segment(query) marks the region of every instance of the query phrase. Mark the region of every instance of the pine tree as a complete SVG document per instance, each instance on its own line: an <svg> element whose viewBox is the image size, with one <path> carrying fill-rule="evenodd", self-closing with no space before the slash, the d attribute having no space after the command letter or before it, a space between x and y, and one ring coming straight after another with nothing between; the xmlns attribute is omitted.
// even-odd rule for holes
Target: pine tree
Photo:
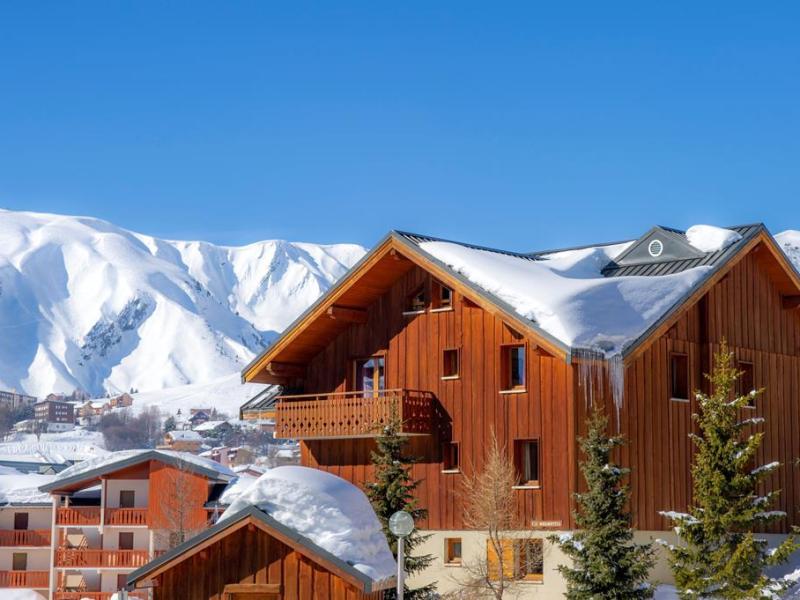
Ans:
<svg viewBox="0 0 800 600"><path fill-rule="evenodd" d="M629 486L622 481L630 471L611 462L611 455L615 448L625 443L621 436L609 436L607 432L608 420L598 408L587 420L587 436L578 440L585 457L581 464L581 470L587 485L587 492L575 493L578 509L573 513L578 530L574 533L551 536L550 541L557 544L573 561L572 567L564 565L558 567L567 584L566 597L571 600L608 599L642 599L652 597L654 591L647 582L649 572L654 564L654 552L651 544L633 544L632 515L626 508L629 496Z"/></svg>
<svg viewBox="0 0 800 600"><path fill-rule="evenodd" d="M376 439L377 451L371 452L371 461L375 468L375 481L366 484L366 492L381 523L393 554L397 558L397 538L389 531L388 522L391 515L400 510L406 511L418 522L427 517L427 510L420 507L413 495L420 481L413 480L411 473L412 466L419 459L403 454L408 439L400 434L402 423L394 412L380 434ZM409 575L420 572L427 568L434 558L430 555L413 556L413 550L431 536L421 534L415 529L413 533L405 538L405 571ZM412 600L431 596L435 587L435 583L420 588L412 589L405 588L404 596ZM384 592L384 597L388 600L395 597L395 589Z"/></svg>
<svg viewBox="0 0 800 600"><path fill-rule="evenodd" d="M699 434L690 436L697 450L692 468L693 504L687 513L666 512L662 514L676 523L675 530L682 543L673 546L662 542L670 551L670 563L680 598L712 598L739 599L772 598L792 586L789 581L768 576L764 568L784 564L798 546L792 534L775 549L769 550L766 540L754 533L772 521L785 517L785 512L770 510L779 494L778 490L768 490L762 495L758 491L766 476L781 466L776 462L752 468L763 436L763 432L747 433L753 426L763 423L763 418L740 419L740 410L760 396L763 389L734 397L735 382L741 374L733 366L733 356L724 340L719 351L715 356L713 371L708 378L712 385L712 395L696 392L700 413L693 415L699 427Z"/></svg>

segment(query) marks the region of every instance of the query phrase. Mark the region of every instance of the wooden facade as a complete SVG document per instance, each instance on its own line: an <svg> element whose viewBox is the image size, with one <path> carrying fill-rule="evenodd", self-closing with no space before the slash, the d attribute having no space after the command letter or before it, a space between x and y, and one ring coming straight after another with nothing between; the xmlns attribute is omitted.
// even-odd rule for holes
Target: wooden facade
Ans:
<svg viewBox="0 0 800 600"><path fill-rule="evenodd" d="M301 546L284 532L272 530L257 519L247 519L223 529L189 549L182 551L166 561L133 576L134 583L141 588L152 587L154 600L313 600L321 599L338 600L377 600L382 597L382 591L365 591L363 583L356 577Z"/></svg>
<svg viewBox="0 0 800 600"><path fill-rule="evenodd" d="M459 486L463 470L481 467L488 436L494 431L511 456L519 442L538 441L538 481L515 490L521 519L533 528L572 528L572 495L579 487L577 438L591 401L606 403L612 422L630 440L619 455L623 464L632 466L632 503L638 529L663 530L671 527L658 511L685 509L690 501L691 415L696 409L695 400L677 401L670 398L670 354L686 355L691 390L705 387L702 374L710 371L712 355L725 338L740 360L753 364L754 385L768 389L751 414L766 417L765 436L760 458L764 463L779 460L783 467L770 476L770 484L783 490L779 507L789 515L769 530L782 533L800 522L800 469L796 468L800 416L800 314L791 299L800 297L799 279L766 233L749 242L725 267L718 270L623 359L623 399L618 409L612 404L608 363L567 356L512 315L488 305L485 298L441 267L399 246L381 247L244 372L247 379L281 383L294 394L337 394L354 391L354 360L382 356L387 389L415 389L432 394L437 407L430 435L410 437L409 451L423 459L414 468L420 504L430 512L423 530L455 530L463 528ZM375 441L330 430L328 436L302 434L302 464L330 471L361 486L373 477L369 457ZM504 390L504 348L514 345L525 347L525 384L518 389ZM444 352L458 352L458 377L445 376ZM432 302L440 283L453 290L452 299L444 309ZM443 448L457 443L461 469L449 469ZM425 308L409 311L408 300L422 287L428 293ZM292 398L279 399L277 428L281 428L281 403L291 404Z"/></svg>

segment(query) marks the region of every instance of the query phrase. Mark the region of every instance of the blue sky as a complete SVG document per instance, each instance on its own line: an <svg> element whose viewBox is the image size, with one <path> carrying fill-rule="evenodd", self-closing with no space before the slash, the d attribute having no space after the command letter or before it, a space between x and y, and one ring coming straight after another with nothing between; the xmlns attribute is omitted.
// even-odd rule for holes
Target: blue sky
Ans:
<svg viewBox="0 0 800 600"><path fill-rule="evenodd" d="M0 6L0 207L93 215L153 235L239 244L266 238L371 244L393 227L522 250L636 236L655 223L683 227L699 222L726 224L764 220L773 231L800 226L800 35L800 7L796 3L680 2L491 3L455 2L102 2L16 2Z"/></svg>

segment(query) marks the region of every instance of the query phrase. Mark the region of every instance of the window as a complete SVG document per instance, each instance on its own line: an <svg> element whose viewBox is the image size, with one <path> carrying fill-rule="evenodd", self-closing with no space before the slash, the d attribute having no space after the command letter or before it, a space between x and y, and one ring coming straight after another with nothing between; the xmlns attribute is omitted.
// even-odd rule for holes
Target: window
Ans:
<svg viewBox="0 0 800 600"><path fill-rule="evenodd" d="M453 293L451 289L444 285L438 282L433 282L433 308L437 310L444 310L452 308L453 302Z"/></svg>
<svg viewBox="0 0 800 600"><path fill-rule="evenodd" d="M671 362L670 367L670 384L671 398L679 400L689 400L689 380L688 355L673 353L670 357Z"/></svg>
<svg viewBox="0 0 800 600"><path fill-rule="evenodd" d="M543 581L543 541L540 539L521 540L518 545L518 576L522 579L530 581Z"/></svg>
<svg viewBox="0 0 800 600"><path fill-rule="evenodd" d="M445 538L445 564L454 565L460 565L462 562L462 538Z"/></svg>
<svg viewBox="0 0 800 600"><path fill-rule="evenodd" d="M753 363L744 361L738 361L737 368L740 373L737 382L737 396L750 395L748 403L748 406L755 407L755 396L751 394L755 389Z"/></svg>
<svg viewBox="0 0 800 600"><path fill-rule="evenodd" d="M460 450L458 442L447 442L442 445L443 455L443 471L458 471L460 467Z"/></svg>
<svg viewBox="0 0 800 600"><path fill-rule="evenodd" d="M421 286L408 296L405 310L406 312L415 313L424 311L426 307L426 301L425 286Z"/></svg>
<svg viewBox="0 0 800 600"><path fill-rule="evenodd" d="M520 486L539 486L540 482L539 475L539 445L538 440L516 440L514 444L515 464Z"/></svg>
<svg viewBox="0 0 800 600"><path fill-rule="evenodd" d="M510 345L502 347L501 366L503 371L502 376L502 389L506 391L515 390L520 390L525 388L525 349L524 345Z"/></svg>
<svg viewBox="0 0 800 600"><path fill-rule="evenodd" d="M487 563L489 580L498 580L501 569L505 580L522 580L536 582L543 582L543 539L520 539L506 538L501 540L502 564L494 545L491 540L487 540Z"/></svg>
<svg viewBox="0 0 800 600"><path fill-rule="evenodd" d="M14 530L27 530L29 526L29 514L26 512L22 513L14 513Z"/></svg>
<svg viewBox="0 0 800 600"><path fill-rule="evenodd" d="M448 378L453 379L459 377L459 362L460 354L458 349L445 349L443 352L443 357L442 378Z"/></svg>
<svg viewBox="0 0 800 600"><path fill-rule="evenodd" d="M133 550L134 546L134 536L133 532L119 532L118 543L118 549L123 550Z"/></svg>
<svg viewBox="0 0 800 600"><path fill-rule="evenodd" d="M120 490L119 495L119 508L135 508L135 491L131 490Z"/></svg>
<svg viewBox="0 0 800 600"><path fill-rule="evenodd" d="M126 588L128 575L126 574L117 574L117 589L119 590L123 590Z"/></svg>
<svg viewBox="0 0 800 600"><path fill-rule="evenodd" d="M355 391L364 391L366 396L379 390L385 389L385 359L381 356L377 356L366 359L359 359L355 361L354 375Z"/></svg>
<svg viewBox="0 0 800 600"><path fill-rule="evenodd" d="M27 571L27 553L12 553L12 570L17 571Z"/></svg>

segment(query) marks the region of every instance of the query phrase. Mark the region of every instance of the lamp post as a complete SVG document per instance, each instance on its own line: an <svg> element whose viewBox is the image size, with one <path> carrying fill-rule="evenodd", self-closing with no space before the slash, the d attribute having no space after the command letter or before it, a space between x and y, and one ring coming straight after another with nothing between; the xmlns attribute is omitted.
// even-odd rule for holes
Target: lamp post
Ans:
<svg viewBox="0 0 800 600"><path fill-rule="evenodd" d="M396 536L398 541L397 548L397 565L396 590L397 600L403 600L404 590L404 579L405 571L404 564L405 560L404 553L404 540L414 529L414 522L413 518L408 512L402 511L397 511L389 518L389 528L392 534Z"/></svg>

